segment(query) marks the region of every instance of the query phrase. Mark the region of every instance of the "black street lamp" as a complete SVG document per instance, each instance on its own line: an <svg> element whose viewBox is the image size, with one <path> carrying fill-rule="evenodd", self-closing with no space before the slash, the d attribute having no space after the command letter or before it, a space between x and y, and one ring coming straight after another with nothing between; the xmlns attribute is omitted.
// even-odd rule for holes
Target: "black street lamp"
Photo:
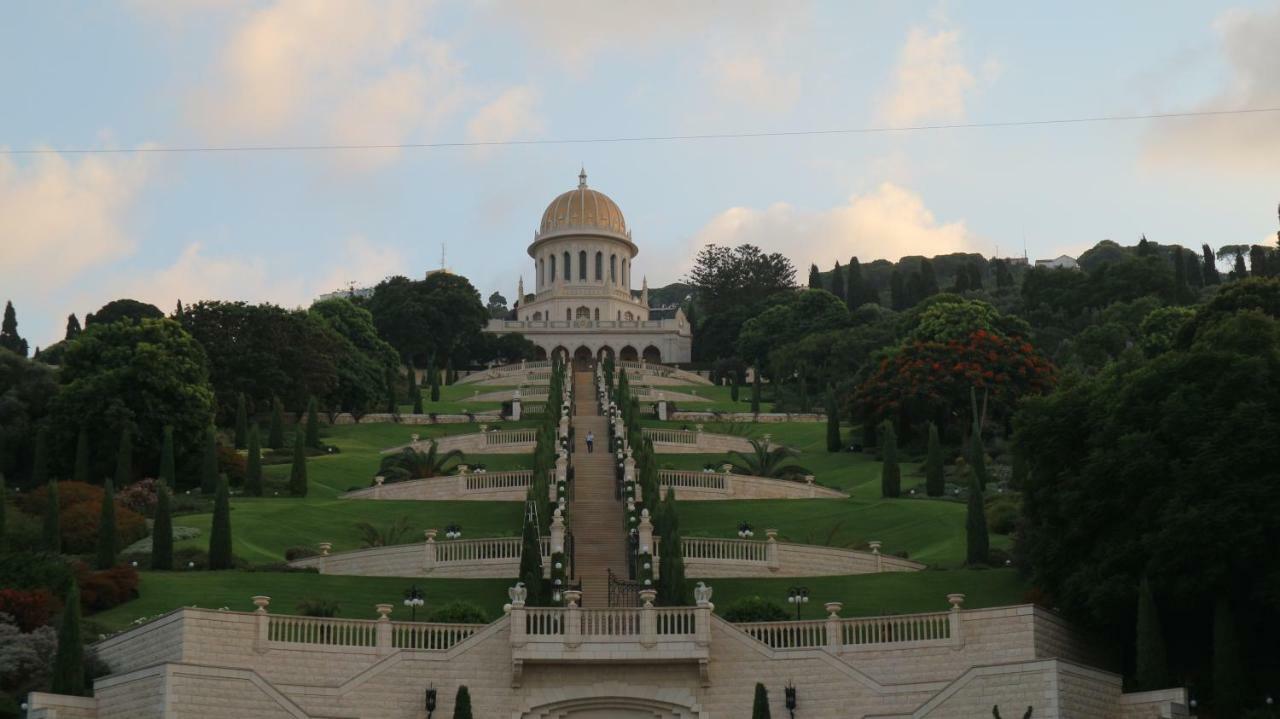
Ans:
<svg viewBox="0 0 1280 719"><path fill-rule="evenodd" d="M794 719L795 713L797 706L797 696L795 687L790 681L784 688L785 696L785 705L792 719Z"/></svg>
<svg viewBox="0 0 1280 719"><path fill-rule="evenodd" d="M425 605L425 595L423 591L415 585L410 588L405 590L403 604L411 609L411 621L416 621L416 609Z"/></svg>
<svg viewBox="0 0 1280 719"><path fill-rule="evenodd" d="M794 586L788 589L788 603L795 604L797 621L801 619L801 611L802 605L808 603L809 599L809 589L804 586Z"/></svg>

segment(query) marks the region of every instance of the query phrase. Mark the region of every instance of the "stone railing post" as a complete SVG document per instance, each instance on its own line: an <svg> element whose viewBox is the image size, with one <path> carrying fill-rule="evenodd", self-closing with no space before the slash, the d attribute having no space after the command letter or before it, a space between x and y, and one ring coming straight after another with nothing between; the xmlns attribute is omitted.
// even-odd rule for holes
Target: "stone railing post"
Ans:
<svg viewBox="0 0 1280 719"><path fill-rule="evenodd" d="M566 647L575 648L581 644L581 613L580 608L581 592L577 590L567 590L564 594L567 605L564 613L565 627L564 634Z"/></svg>
<svg viewBox="0 0 1280 719"><path fill-rule="evenodd" d="M804 477L808 490L808 497L813 499L816 495L815 484L815 475L809 474Z"/></svg>
<svg viewBox="0 0 1280 719"><path fill-rule="evenodd" d="M868 544L874 556L875 570L878 573L883 571L883 559L880 551L882 544L880 541L870 541Z"/></svg>
<svg viewBox="0 0 1280 719"><path fill-rule="evenodd" d="M826 650L833 655L839 654L842 647L843 641L841 630L842 625L839 614L842 608L842 602L826 602L824 607L828 614L825 625L826 635Z"/></svg>
<svg viewBox="0 0 1280 719"><path fill-rule="evenodd" d="M638 537L638 551L642 554L651 554L653 543L653 526L650 519L650 513L648 509L642 509L637 531Z"/></svg>
<svg viewBox="0 0 1280 719"><path fill-rule="evenodd" d="M320 542L318 546L320 553L317 563L317 569L322 575L325 571L327 562L327 557L331 554L332 542Z"/></svg>
<svg viewBox="0 0 1280 719"><path fill-rule="evenodd" d="M646 648L655 646L657 641L656 610L653 603L657 594L656 590L650 589L643 589L639 591L639 596L642 602L640 621L640 644Z"/></svg>
<svg viewBox="0 0 1280 719"><path fill-rule="evenodd" d="M433 529L428 529L424 531L425 539L424 562L423 567L425 572L431 572L435 567L437 563L437 545L435 539L439 530Z"/></svg>
<svg viewBox="0 0 1280 719"><path fill-rule="evenodd" d="M527 591L522 583L518 583L507 591L511 601L504 606L504 611L510 615L510 639L512 647L523 647L527 642L527 629L525 603Z"/></svg>
<svg viewBox="0 0 1280 719"><path fill-rule="evenodd" d="M711 615L715 605L711 601L713 590L702 582L698 582L694 590L694 596L696 605L695 624L695 642L697 646L704 647L709 646L711 639L710 629L711 623Z"/></svg>
<svg viewBox="0 0 1280 719"><path fill-rule="evenodd" d="M771 444L771 433L764 433L762 437L764 447L766 450L770 448Z"/></svg>
<svg viewBox="0 0 1280 719"><path fill-rule="evenodd" d="M376 651L378 655L382 655L389 654L392 650L392 627L389 617L394 605L387 603L380 603L375 605L378 616L376 631Z"/></svg>
<svg viewBox="0 0 1280 719"><path fill-rule="evenodd" d="M270 596L258 595L251 598L256 608L255 612L256 624L256 636L254 650L259 653L264 653L267 649L269 638L269 626L270 618L268 614L268 608L270 601Z"/></svg>
<svg viewBox="0 0 1280 719"><path fill-rule="evenodd" d="M522 404L520 391L518 389L514 391L512 401L511 420L516 421L520 420L522 415Z"/></svg>
<svg viewBox="0 0 1280 719"><path fill-rule="evenodd" d="M567 477L568 461L567 452L561 450L558 455L555 464L556 482L562 482L567 481Z"/></svg>
<svg viewBox="0 0 1280 719"><path fill-rule="evenodd" d="M662 421L667 421L669 412L668 409L668 402L664 399L659 399L657 402L657 409L658 419Z"/></svg>
<svg viewBox="0 0 1280 719"><path fill-rule="evenodd" d="M772 572L777 572L780 568L780 559L777 538L777 529L766 529L766 558L768 569Z"/></svg>
<svg viewBox="0 0 1280 719"><path fill-rule="evenodd" d="M947 595L947 599L951 606L949 615L950 631L952 646L957 649L963 646L962 626L960 614L959 613L966 595L962 593L952 593Z"/></svg>
<svg viewBox="0 0 1280 719"><path fill-rule="evenodd" d="M374 484L373 499L381 499L382 490L385 480L385 476L374 476Z"/></svg>
<svg viewBox="0 0 1280 719"><path fill-rule="evenodd" d="M705 436L704 431L704 424L695 424L695 446L699 448L705 448L704 439Z"/></svg>
<svg viewBox="0 0 1280 719"><path fill-rule="evenodd" d="M559 437L562 439L567 439L569 435L569 417L566 410L561 416L559 424ZM561 411L565 411L563 407Z"/></svg>
<svg viewBox="0 0 1280 719"><path fill-rule="evenodd" d="M623 464L623 479L624 483L631 482L635 482L636 478L636 462L633 456L633 452L631 448L625 449L625 458Z"/></svg>
<svg viewBox="0 0 1280 719"><path fill-rule="evenodd" d="M565 528L562 510L557 508L553 513L553 517L550 527L550 550L552 555L563 552L564 548Z"/></svg>

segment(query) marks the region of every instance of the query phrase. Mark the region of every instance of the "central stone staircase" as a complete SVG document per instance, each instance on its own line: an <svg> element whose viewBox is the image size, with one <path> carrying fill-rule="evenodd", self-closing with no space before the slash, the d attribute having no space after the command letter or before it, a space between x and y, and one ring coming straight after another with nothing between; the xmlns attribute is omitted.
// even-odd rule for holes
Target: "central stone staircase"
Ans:
<svg viewBox="0 0 1280 719"><path fill-rule="evenodd" d="M615 497L615 468L608 447L607 419L599 415L593 373L589 371L574 371L575 416L571 419L574 430L574 489L571 518L574 538L574 564L577 577L581 582L584 607L606 608L608 604L608 576L610 571L622 577L627 577L626 546L624 531L625 516L622 505ZM595 438L595 451L588 454L585 437L591 431Z"/></svg>

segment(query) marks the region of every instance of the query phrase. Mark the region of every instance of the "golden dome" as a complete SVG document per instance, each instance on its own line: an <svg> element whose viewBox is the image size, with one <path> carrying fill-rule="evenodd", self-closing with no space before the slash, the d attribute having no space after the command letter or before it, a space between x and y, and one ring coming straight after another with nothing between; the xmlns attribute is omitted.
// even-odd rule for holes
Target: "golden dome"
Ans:
<svg viewBox="0 0 1280 719"><path fill-rule="evenodd" d="M580 174L578 188L561 194L549 204L543 215L539 230L539 235L567 230L596 230L624 236L628 233L622 212L615 202L605 194L589 188L586 183L586 174L584 169Z"/></svg>

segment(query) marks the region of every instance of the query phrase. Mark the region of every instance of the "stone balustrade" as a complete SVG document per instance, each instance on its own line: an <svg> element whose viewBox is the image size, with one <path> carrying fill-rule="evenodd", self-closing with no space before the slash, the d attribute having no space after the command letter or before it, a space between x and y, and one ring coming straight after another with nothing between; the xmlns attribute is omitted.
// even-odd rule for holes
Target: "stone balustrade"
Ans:
<svg viewBox="0 0 1280 719"><path fill-rule="evenodd" d="M753 448L748 438L738 436L704 432L699 424L696 430L684 430L646 427L642 429L643 436L652 440L658 453L720 453L732 451L751 452Z"/></svg>
<svg viewBox="0 0 1280 719"><path fill-rule="evenodd" d="M474 472L398 482L389 484L375 482L374 486L345 493L339 497L347 499L398 500L463 500L486 501L523 501L532 478L532 470L514 470L501 472Z"/></svg>
<svg viewBox="0 0 1280 719"><path fill-rule="evenodd" d="M832 576L899 571L919 571L927 568L924 564L880 553L880 542L871 542L871 552L834 547L778 542L775 530L767 529L765 540L723 538L682 537L682 552L687 576L705 579L737 577L789 577ZM661 574L660 539L654 539L654 575Z"/></svg>
<svg viewBox="0 0 1280 719"><path fill-rule="evenodd" d="M439 578L505 578L517 575L522 549L521 537L483 538L436 541L437 530L426 530L426 541L421 543L375 547L303 558L289 562L292 567L313 567L323 574L358 576L399 576L408 577L427 576ZM551 537L541 537L540 546L545 575L550 575Z"/></svg>
<svg viewBox="0 0 1280 719"><path fill-rule="evenodd" d="M458 450L464 453L510 454L531 452L536 440L536 428L525 428L487 431L487 425L481 424L481 432L445 435L439 437L418 439L415 434L408 443L382 450L381 454L389 454L409 448L425 452L431 442L436 442L438 452Z"/></svg>
<svg viewBox="0 0 1280 719"><path fill-rule="evenodd" d="M659 481L663 494L670 487L677 488L680 500L761 499L806 498L827 498L840 499L847 498L847 494L815 484L812 475L806 476L804 481L797 481L722 472L691 471L659 469Z"/></svg>
<svg viewBox="0 0 1280 719"><path fill-rule="evenodd" d="M958 610L920 614L842 619L837 616L838 605L831 616L824 620L736 623L735 627L774 649L828 649L835 653L867 649L903 649L933 646L949 646L960 643L960 617Z"/></svg>

